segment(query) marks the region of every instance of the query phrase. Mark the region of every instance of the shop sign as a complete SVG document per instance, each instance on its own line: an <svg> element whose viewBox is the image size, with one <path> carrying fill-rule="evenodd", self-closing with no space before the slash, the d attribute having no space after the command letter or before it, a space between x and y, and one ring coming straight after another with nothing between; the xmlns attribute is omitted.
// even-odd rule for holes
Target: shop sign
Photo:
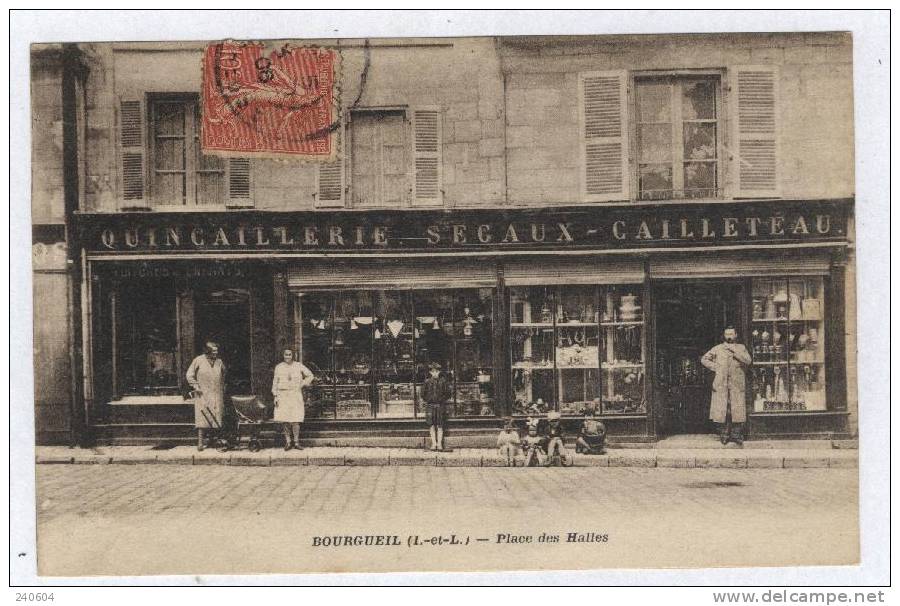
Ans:
<svg viewBox="0 0 900 606"><path fill-rule="evenodd" d="M722 204L693 207L596 208L559 211L475 211L452 213L393 212L389 213L243 213L232 215L217 213L150 213L82 218L82 239L90 250L108 252L168 252L185 251L222 252L309 251L430 251L494 249L524 250L568 248L608 249L706 247L746 244L770 245L774 244L843 241L847 234L846 206L832 202L796 204L774 202L763 204Z"/></svg>

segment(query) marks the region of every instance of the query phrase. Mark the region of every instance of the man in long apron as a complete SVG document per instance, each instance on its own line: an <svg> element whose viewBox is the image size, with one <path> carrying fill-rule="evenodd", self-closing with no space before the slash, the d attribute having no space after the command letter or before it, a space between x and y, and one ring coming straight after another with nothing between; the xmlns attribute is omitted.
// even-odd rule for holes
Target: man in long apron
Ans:
<svg viewBox="0 0 900 606"><path fill-rule="evenodd" d="M715 373L712 389L710 411L710 419L718 426L721 443L725 445L730 440L739 445L743 444L743 426L746 420L746 368L751 365L752 359L745 346L737 341L737 332L732 326L724 330L724 342L715 346L702 356L701 363L707 368Z"/></svg>
<svg viewBox="0 0 900 606"><path fill-rule="evenodd" d="M207 341L204 353L194 358L186 373L186 378L192 389L195 411L195 426L198 431L198 450L203 451L208 431L220 432L224 429L225 417L225 365L218 356L219 352L217 343Z"/></svg>

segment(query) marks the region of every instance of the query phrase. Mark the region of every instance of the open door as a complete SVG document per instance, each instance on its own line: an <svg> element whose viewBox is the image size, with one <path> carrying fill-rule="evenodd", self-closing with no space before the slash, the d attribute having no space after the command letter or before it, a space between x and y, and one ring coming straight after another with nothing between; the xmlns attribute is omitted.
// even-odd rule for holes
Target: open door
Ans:
<svg viewBox="0 0 900 606"><path fill-rule="evenodd" d="M202 352L206 341L215 341L219 347L219 355L226 367L226 395L251 394L251 350L250 327L250 303L249 290L225 288L198 291L195 306L195 352Z"/></svg>
<svg viewBox="0 0 900 606"><path fill-rule="evenodd" d="M662 435L710 433L714 429L709 419L710 398L713 376L699 363L702 355L721 340L725 327L732 326L737 327L741 341L741 283L733 281L704 281L696 282L660 283L655 286L656 350L656 375L661 408L658 432Z"/></svg>

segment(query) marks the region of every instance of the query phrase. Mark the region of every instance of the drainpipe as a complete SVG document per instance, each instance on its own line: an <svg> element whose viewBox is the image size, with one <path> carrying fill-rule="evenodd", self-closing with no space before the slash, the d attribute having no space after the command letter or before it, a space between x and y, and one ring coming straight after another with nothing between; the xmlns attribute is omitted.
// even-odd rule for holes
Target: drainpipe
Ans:
<svg viewBox="0 0 900 606"><path fill-rule="evenodd" d="M82 273L80 247L74 224L75 214L79 207L79 173L77 81L84 69L81 59L81 52L75 44L65 44L62 53L62 75L63 163L63 190L65 221L65 238L67 254L67 312L69 356L71 376L70 446L85 445L89 440L87 433L87 412L84 408L82 352Z"/></svg>

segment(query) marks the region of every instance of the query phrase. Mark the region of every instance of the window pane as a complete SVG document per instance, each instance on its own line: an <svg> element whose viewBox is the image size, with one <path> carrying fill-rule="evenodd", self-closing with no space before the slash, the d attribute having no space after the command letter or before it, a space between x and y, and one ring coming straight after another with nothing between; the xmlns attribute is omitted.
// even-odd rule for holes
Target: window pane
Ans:
<svg viewBox="0 0 900 606"><path fill-rule="evenodd" d="M552 409L555 403L554 370L553 290L548 287L510 288L510 346L514 403L513 410L515 414L540 414Z"/></svg>
<svg viewBox="0 0 900 606"><path fill-rule="evenodd" d="M772 412L790 410L794 407L790 404L789 353L788 343L790 338L789 312L790 302L787 279L766 279L753 281L753 309L751 339L751 347L753 360L751 386L755 410L759 412Z"/></svg>
<svg viewBox="0 0 900 606"><path fill-rule="evenodd" d="M639 185L642 199L655 199L670 198L672 193L672 169L671 165L663 164L656 164L654 165L642 165L639 169Z"/></svg>
<svg viewBox="0 0 900 606"><path fill-rule="evenodd" d="M451 389L455 382L455 376L453 360L454 354L453 293L449 291L415 291L413 295L413 302L416 313L414 335L416 342L416 396L419 416L423 415L427 405L423 396L423 386L430 373L430 364L435 363L440 364L440 373L449 381ZM448 414L452 414L453 406L453 399L446 403Z"/></svg>
<svg viewBox="0 0 900 606"><path fill-rule="evenodd" d="M408 180L405 174L403 175L385 175L383 178L383 197L382 202L384 206L395 207L400 206L404 204L408 193Z"/></svg>
<svg viewBox="0 0 900 606"><path fill-rule="evenodd" d="M599 404L599 329L597 311L597 287L588 287L560 287L557 311L556 361L559 375L558 379L560 410L563 414L581 414L583 410L594 406L596 398Z"/></svg>
<svg viewBox="0 0 900 606"><path fill-rule="evenodd" d="M157 170L183 170L185 166L184 147L184 139L157 139L155 143L155 163L154 165Z"/></svg>
<svg viewBox="0 0 900 606"><path fill-rule="evenodd" d="M406 418L415 416L414 375L414 327L409 293L401 291L374 291L375 314L379 322L374 336L375 342L375 363L377 398L377 417Z"/></svg>
<svg viewBox="0 0 900 606"><path fill-rule="evenodd" d="M117 337L119 376L125 394L153 394L178 393L179 381L176 359L177 341L175 295L174 287L169 284L156 283L122 289L120 299L120 315Z"/></svg>
<svg viewBox="0 0 900 606"><path fill-rule="evenodd" d="M638 122L646 123L655 122L671 122L671 88L668 83L639 82L636 87Z"/></svg>
<svg viewBox="0 0 900 606"><path fill-rule="evenodd" d="M407 176L409 168L408 163L405 118L403 112L354 112L351 124L351 144L352 196L354 205L362 207L389 206L403 205L406 201L409 185Z"/></svg>
<svg viewBox="0 0 900 606"><path fill-rule="evenodd" d="M643 163L655 163L671 161L672 157L672 132L670 124L654 124L650 125L640 125L638 129L639 162Z"/></svg>
<svg viewBox="0 0 900 606"><path fill-rule="evenodd" d="M311 418L335 418L334 383L335 379L332 360L332 347L333 325L331 312L332 306L332 295L308 293L300 297L301 305L300 322L301 348L299 360L315 374L315 383L306 390L306 414Z"/></svg>
<svg viewBox="0 0 900 606"><path fill-rule="evenodd" d="M693 160L713 159L717 157L716 138L716 125L713 123L686 123L684 126L684 161Z"/></svg>
<svg viewBox="0 0 900 606"><path fill-rule="evenodd" d="M415 331L416 343L416 382L418 387L429 377L429 364L435 362L441 365L442 371L451 379L453 374L453 294L449 291L418 291L413 294L416 317Z"/></svg>
<svg viewBox="0 0 900 606"><path fill-rule="evenodd" d="M343 291L337 294L334 315L333 343L336 390L336 398L337 418L366 418L372 416L372 387L373 375L372 348L375 320L372 310L370 293L363 291Z"/></svg>
<svg viewBox="0 0 900 606"><path fill-rule="evenodd" d="M695 198L714 197L716 194L716 170L717 164L714 162L692 162L684 164L684 176L685 198Z"/></svg>
<svg viewBox="0 0 900 606"><path fill-rule="evenodd" d="M185 204L185 174L163 174L157 173L154 185L154 197L157 202L164 204Z"/></svg>
<svg viewBox="0 0 900 606"><path fill-rule="evenodd" d="M690 80L682 83L682 115L684 120L705 119L716 119L716 98L717 82L713 80Z"/></svg>
<svg viewBox="0 0 900 606"><path fill-rule="evenodd" d="M790 351L791 401L795 407L801 410L826 410L825 387L824 346L824 287L822 278L796 278L789 281L789 316L791 336L789 345Z"/></svg>
<svg viewBox="0 0 900 606"><path fill-rule="evenodd" d="M454 303L454 318L453 327L455 348L456 376L456 400L455 415L460 416L491 416L495 414L494 401L492 342L492 305L493 293L492 289L468 289L461 291L457 291Z"/></svg>
<svg viewBox="0 0 900 606"><path fill-rule="evenodd" d="M643 326L644 310L640 293L641 285L600 287L601 329L602 408L602 412L615 414L647 412L644 392L645 358L643 346Z"/></svg>
<svg viewBox="0 0 900 606"><path fill-rule="evenodd" d="M379 117L379 124L381 128L381 133L382 141L385 146L391 146L395 147L403 145L404 117L399 113L393 113L391 114L384 114Z"/></svg>
<svg viewBox="0 0 900 606"><path fill-rule="evenodd" d="M157 136L185 136L185 104L180 102L174 103L156 103L156 117L155 124Z"/></svg>
<svg viewBox="0 0 900 606"><path fill-rule="evenodd" d="M354 176L352 184L353 205L357 207L375 206L379 206L380 202L378 197L378 179L371 176Z"/></svg>

